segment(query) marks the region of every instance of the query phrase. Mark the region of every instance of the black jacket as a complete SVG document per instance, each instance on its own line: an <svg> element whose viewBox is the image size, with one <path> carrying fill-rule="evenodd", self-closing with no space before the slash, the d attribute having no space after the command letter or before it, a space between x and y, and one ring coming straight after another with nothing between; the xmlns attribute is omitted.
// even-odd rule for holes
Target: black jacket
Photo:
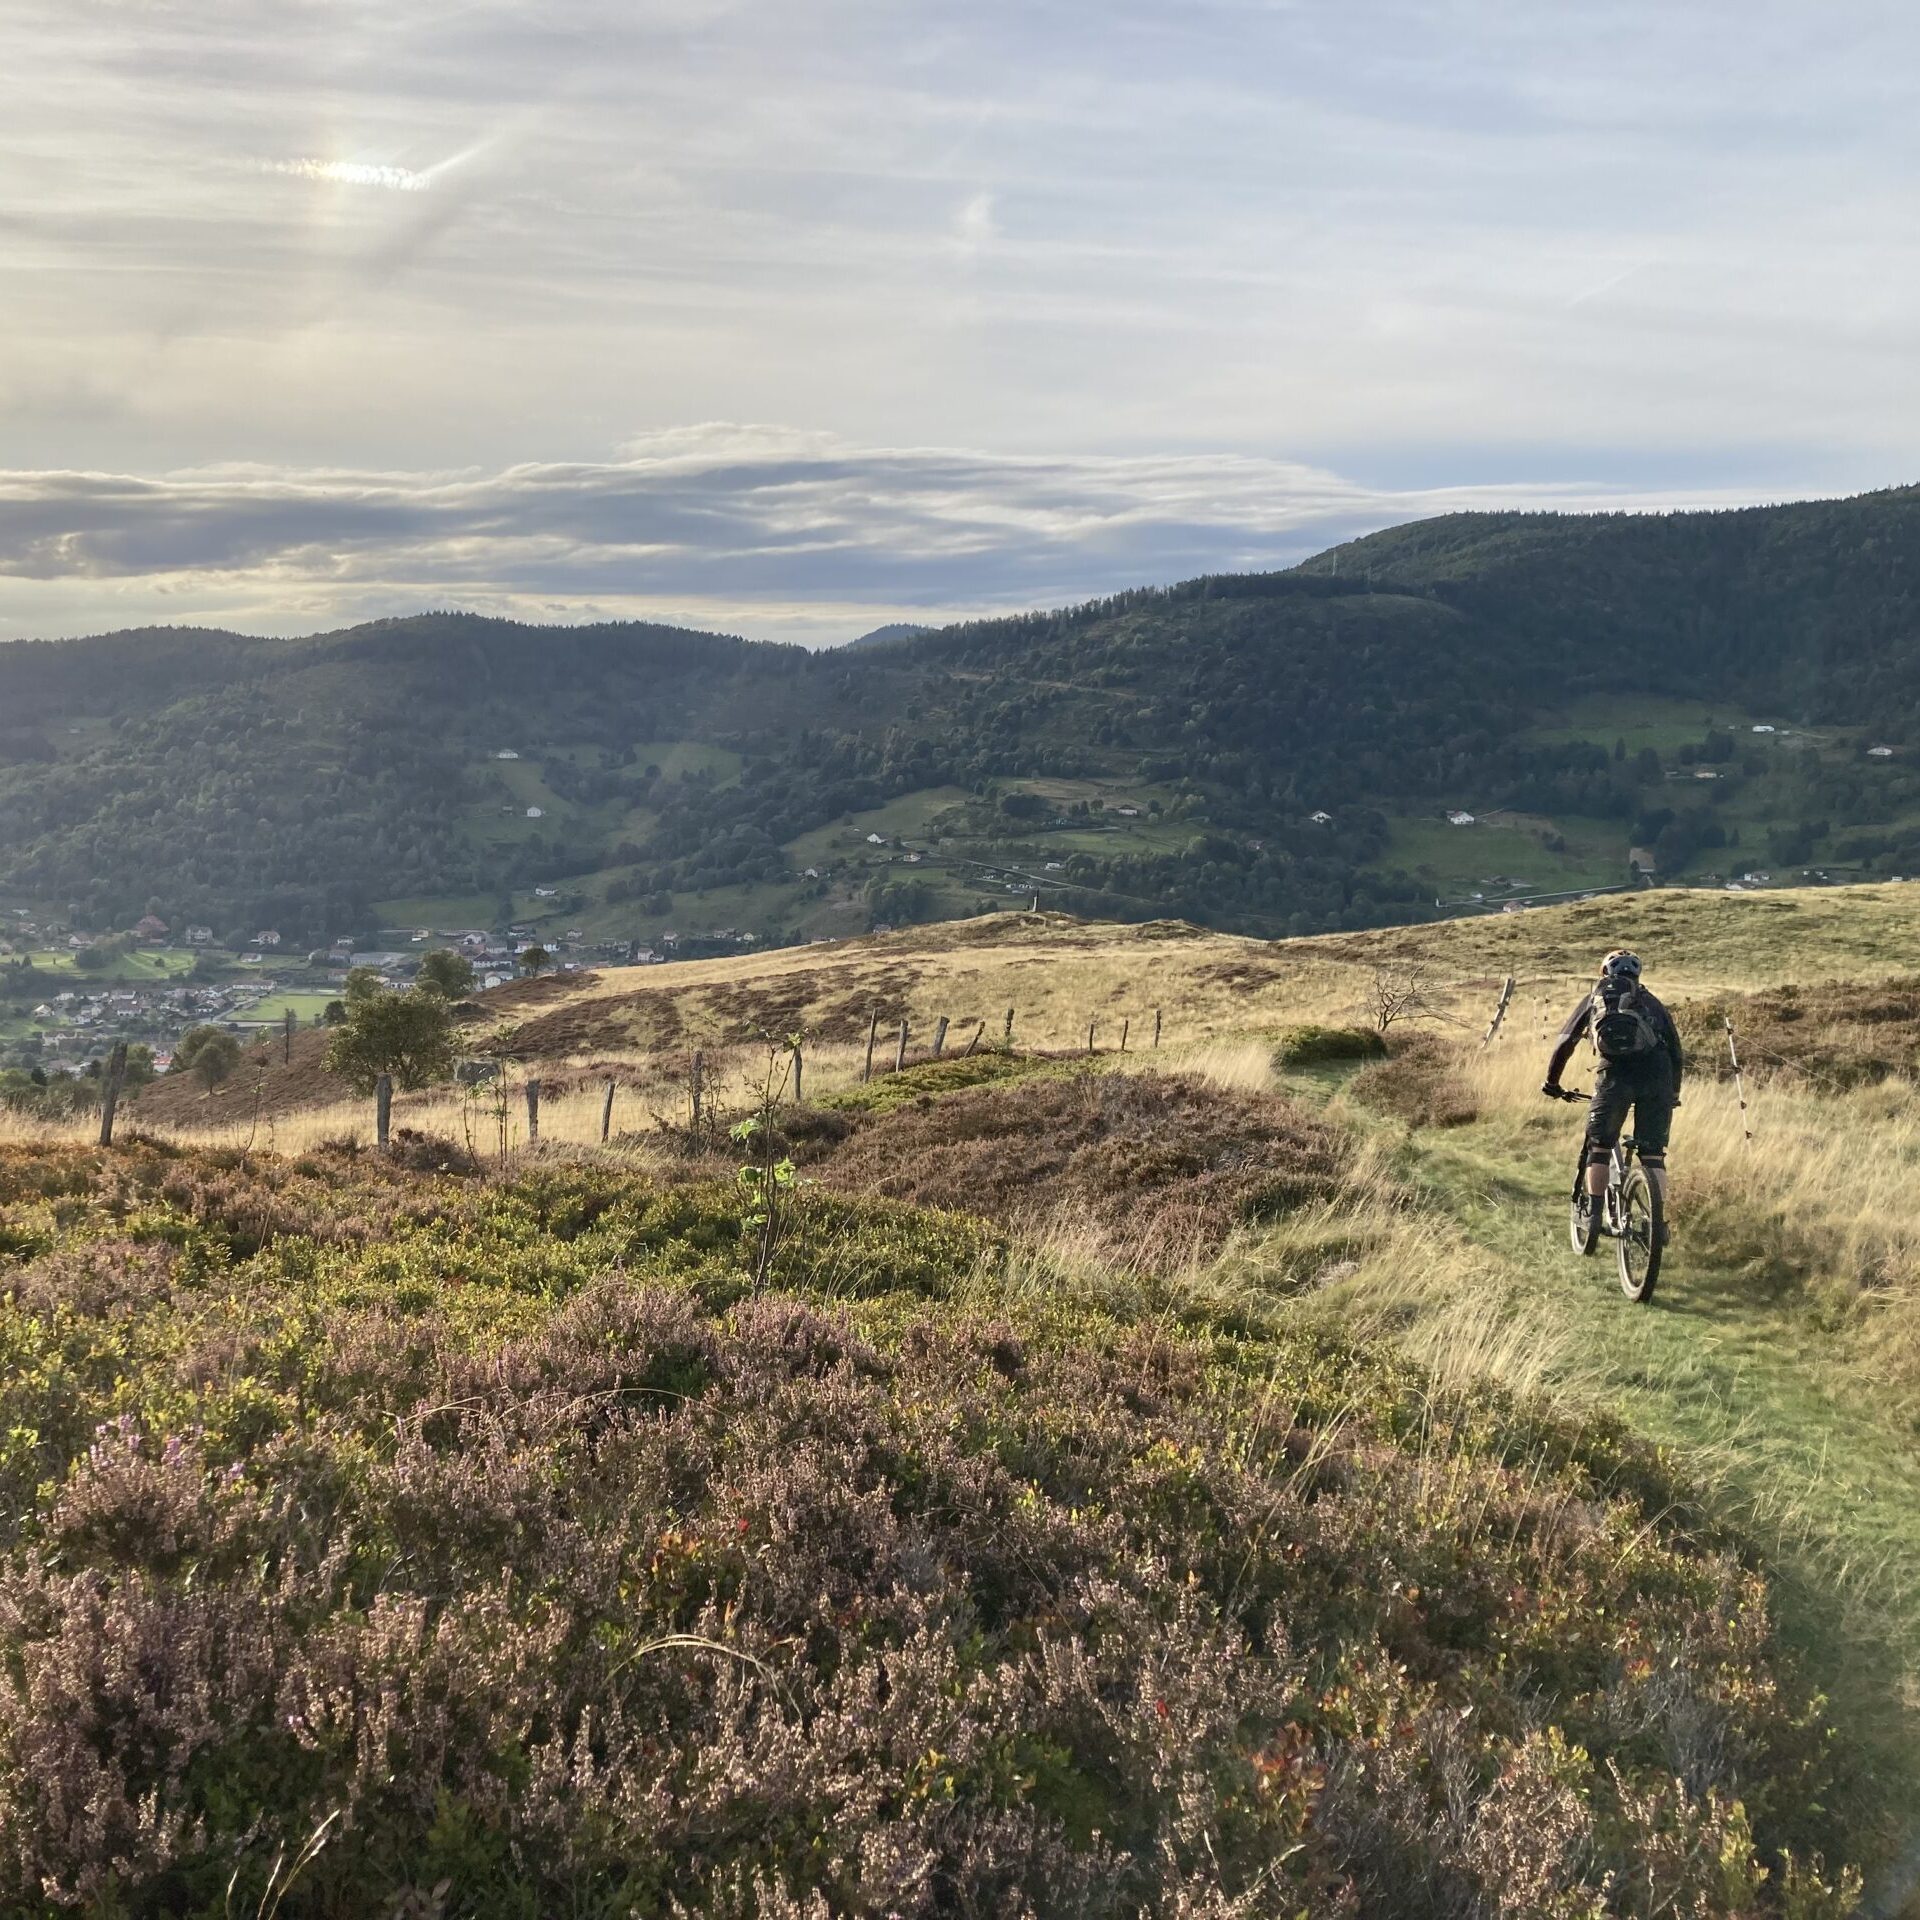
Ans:
<svg viewBox="0 0 1920 1920"><path fill-rule="evenodd" d="M1589 991L1569 1017L1559 1034L1547 1071L1547 1084L1557 1086L1567 1063L1580 1041L1586 1035L1595 1010L1597 988ZM1671 1063L1675 1098L1679 1097L1684 1064L1682 1047L1675 1023L1665 1006L1644 986L1637 989L1638 1003L1653 1026Z"/></svg>

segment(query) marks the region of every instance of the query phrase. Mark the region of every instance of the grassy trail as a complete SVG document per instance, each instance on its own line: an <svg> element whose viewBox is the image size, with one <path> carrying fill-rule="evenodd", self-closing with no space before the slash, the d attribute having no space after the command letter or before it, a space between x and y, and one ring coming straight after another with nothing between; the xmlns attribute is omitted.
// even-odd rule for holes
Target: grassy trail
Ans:
<svg viewBox="0 0 1920 1920"><path fill-rule="evenodd" d="M1618 1292L1610 1243L1583 1263L1568 1246L1562 1200L1578 1129L1522 1146L1505 1129L1480 1126L1408 1134L1401 1169L1491 1260L1514 1314L1533 1317L1559 1336L1548 1384L1611 1405L1646 1437L1685 1452L1713 1493L1717 1510L1759 1544L1774 1569L1782 1624L1831 1702L1851 1748L1844 1787L1864 1847L1886 1861L1867 1910L1882 1915L1920 1914L1920 1458L1901 1422L1878 1418L1872 1396L1831 1357L1835 1345L1802 1302L1757 1298L1741 1280L1690 1253L1681 1212L1671 1262L1650 1305L1636 1308Z"/></svg>

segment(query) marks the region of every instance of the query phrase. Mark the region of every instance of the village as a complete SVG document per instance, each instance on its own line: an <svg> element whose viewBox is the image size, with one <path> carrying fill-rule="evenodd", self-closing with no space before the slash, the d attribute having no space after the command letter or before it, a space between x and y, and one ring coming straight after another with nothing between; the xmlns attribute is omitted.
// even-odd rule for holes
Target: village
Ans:
<svg viewBox="0 0 1920 1920"><path fill-rule="evenodd" d="M545 937L530 923L517 923L500 932L477 928L385 930L378 945L342 934L324 947L301 950L276 929L263 928L242 942L222 941L205 924L187 923L177 929L153 913L118 933L76 929L57 916L18 906L0 910L0 1067L51 1077L84 1073L118 1042L149 1049L155 1072L167 1071L178 1039L192 1028L213 1024L240 1036L274 1026L323 1024L353 969L368 969L394 989L411 985L425 953L443 946L470 960L478 989L496 988L530 971L578 972L594 967L658 964L674 954L676 936L670 932L651 945L630 941L585 942L577 929Z"/></svg>

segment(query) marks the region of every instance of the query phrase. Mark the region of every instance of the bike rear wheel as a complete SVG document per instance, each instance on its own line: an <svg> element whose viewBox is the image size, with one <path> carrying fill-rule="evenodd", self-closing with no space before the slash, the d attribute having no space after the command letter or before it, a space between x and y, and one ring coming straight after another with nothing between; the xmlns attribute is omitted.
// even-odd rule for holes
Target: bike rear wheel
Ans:
<svg viewBox="0 0 1920 1920"><path fill-rule="evenodd" d="M1574 1252L1583 1256L1593 1254L1600 1235L1600 1207L1587 1192L1585 1157L1583 1153L1569 1198L1569 1238Z"/></svg>
<svg viewBox="0 0 1920 1920"><path fill-rule="evenodd" d="M1617 1252L1620 1286L1628 1299L1642 1304L1652 1296L1660 1268L1664 1235L1663 1213L1660 1198L1645 1172L1637 1164L1628 1172L1619 1189Z"/></svg>

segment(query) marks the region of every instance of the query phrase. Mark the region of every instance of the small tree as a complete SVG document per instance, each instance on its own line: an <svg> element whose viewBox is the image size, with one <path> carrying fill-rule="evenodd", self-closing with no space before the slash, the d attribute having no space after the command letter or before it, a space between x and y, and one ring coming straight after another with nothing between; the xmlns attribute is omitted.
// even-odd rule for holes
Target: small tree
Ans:
<svg viewBox="0 0 1920 1920"><path fill-rule="evenodd" d="M417 984L423 989L435 992L450 1001L460 999L472 991L475 978L474 969L468 957L449 949L434 949L425 955L420 965Z"/></svg>
<svg viewBox="0 0 1920 1920"><path fill-rule="evenodd" d="M1398 1022L1428 1018L1451 1019L1437 999L1426 970L1418 965L1382 964L1374 970L1369 996L1376 1031L1384 1033Z"/></svg>
<svg viewBox="0 0 1920 1920"><path fill-rule="evenodd" d="M533 945L525 949L518 958L521 970L530 977L535 977L552 965L552 956L543 946Z"/></svg>
<svg viewBox="0 0 1920 1920"><path fill-rule="evenodd" d="M332 1028L344 1025L348 1016L348 1010L343 1000L334 999L327 1002L318 1017L319 1024L325 1027Z"/></svg>
<svg viewBox="0 0 1920 1920"><path fill-rule="evenodd" d="M450 1076L454 1063L454 1035L450 1007L438 992L418 988L404 992L382 992L349 1005L344 1023L334 1030L327 1045L325 1065L362 1093L371 1092L382 1074L390 1075L398 1088L411 1091Z"/></svg>
<svg viewBox="0 0 1920 1920"><path fill-rule="evenodd" d="M386 992L386 984L377 970L371 967L352 967L345 976L343 992L346 1005L349 1010Z"/></svg>
<svg viewBox="0 0 1920 1920"><path fill-rule="evenodd" d="M176 1048L171 1072L188 1074L198 1082L209 1097L214 1087L229 1078L240 1062L241 1050L236 1039L216 1026L204 1025L189 1029Z"/></svg>

